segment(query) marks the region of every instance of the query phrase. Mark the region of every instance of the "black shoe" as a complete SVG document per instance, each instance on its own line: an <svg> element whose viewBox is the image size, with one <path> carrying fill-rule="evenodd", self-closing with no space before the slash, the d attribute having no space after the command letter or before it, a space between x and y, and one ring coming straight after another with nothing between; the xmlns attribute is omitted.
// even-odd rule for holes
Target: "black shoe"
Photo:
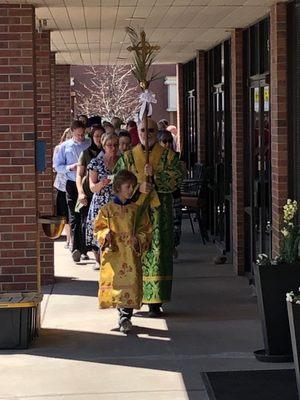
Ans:
<svg viewBox="0 0 300 400"><path fill-rule="evenodd" d="M151 318L157 318L161 317L162 313L162 311L160 307L162 305L158 304L150 304L149 307L148 317Z"/></svg>
<svg viewBox="0 0 300 400"><path fill-rule="evenodd" d="M72 257L74 262L78 263L80 261L81 255L80 251L76 249L72 252Z"/></svg>
<svg viewBox="0 0 300 400"><path fill-rule="evenodd" d="M89 256L86 254L82 254L81 256L81 260L87 261L85 260L90 260Z"/></svg>

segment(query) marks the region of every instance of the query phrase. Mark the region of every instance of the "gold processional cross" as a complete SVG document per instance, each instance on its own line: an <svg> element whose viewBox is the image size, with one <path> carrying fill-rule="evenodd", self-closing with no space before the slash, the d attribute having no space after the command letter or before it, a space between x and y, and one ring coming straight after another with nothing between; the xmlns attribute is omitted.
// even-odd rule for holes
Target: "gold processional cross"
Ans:
<svg viewBox="0 0 300 400"><path fill-rule="evenodd" d="M130 46L126 49L130 52L135 51L140 58L144 66L146 66L147 58L147 56L153 52L154 51L158 51L161 47L157 45L152 46L146 39L146 35L145 31L141 31L140 34L140 40L137 44L133 46ZM141 88L144 90L148 89L149 85L149 83L147 80L147 76L144 76L142 81L140 83Z"/></svg>

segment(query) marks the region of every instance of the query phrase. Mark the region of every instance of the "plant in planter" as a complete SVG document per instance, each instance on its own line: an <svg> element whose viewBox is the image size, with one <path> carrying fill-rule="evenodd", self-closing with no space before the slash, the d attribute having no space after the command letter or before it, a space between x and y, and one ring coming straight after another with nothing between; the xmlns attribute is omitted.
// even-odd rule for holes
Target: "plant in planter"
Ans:
<svg viewBox="0 0 300 400"><path fill-rule="evenodd" d="M283 236L280 256L274 260L270 260L268 256L264 254L260 254L254 266L254 272L258 304L262 325L263 336L265 348L254 352L257 359L266 362L288 362L292 360L292 350L288 318L285 299L286 293L290 290L296 291L300 280L300 264L298 260L298 248L300 237L300 232L298 224L296 222L296 216L298 209L297 202L289 199L283 208L283 216L284 220L281 232Z"/></svg>
<svg viewBox="0 0 300 400"><path fill-rule="evenodd" d="M300 400L300 364L299 366L300 358L300 291L296 295L294 291L292 291L288 293L287 292L286 296L288 315L292 346L294 363L295 368L296 378L298 393L298 399Z"/></svg>

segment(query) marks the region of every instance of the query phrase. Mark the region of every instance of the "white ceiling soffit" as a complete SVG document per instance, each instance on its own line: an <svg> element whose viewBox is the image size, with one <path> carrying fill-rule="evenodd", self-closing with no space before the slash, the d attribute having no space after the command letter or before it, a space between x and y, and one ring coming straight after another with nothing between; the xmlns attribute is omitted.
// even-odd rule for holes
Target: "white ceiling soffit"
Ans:
<svg viewBox="0 0 300 400"><path fill-rule="evenodd" d="M47 19L47 29L51 29L51 49L56 52L56 62L60 64L104 64L131 63L131 55L126 49L130 45L129 40L125 32L125 27L129 25L137 29L144 28L149 41L154 44L158 44L161 48L156 60L157 63L183 63L194 57L196 50L206 50L230 36L230 31L235 28L243 28L255 22L269 13L270 7L277 0L35 0L25 0L21 2L36 5L36 19ZM0 0L0 3L20 3L20 0Z"/></svg>

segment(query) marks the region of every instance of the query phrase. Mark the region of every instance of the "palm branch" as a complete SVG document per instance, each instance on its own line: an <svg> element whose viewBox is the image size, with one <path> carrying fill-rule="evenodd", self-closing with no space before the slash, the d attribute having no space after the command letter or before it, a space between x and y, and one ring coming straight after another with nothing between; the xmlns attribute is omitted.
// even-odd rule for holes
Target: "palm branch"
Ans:
<svg viewBox="0 0 300 400"><path fill-rule="evenodd" d="M149 209L151 199L152 191L150 191L146 196L142 204L138 206L137 211L135 215L133 230L133 235L134 237L137 233L141 225L143 219L146 212L148 212L148 207Z"/></svg>
<svg viewBox="0 0 300 400"><path fill-rule="evenodd" d="M133 67L132 72L134 76L137 80L142 90L147 89L152 81L157 78L157 74L148 77L150 68L154 61L156 56L156 52L159 50L159 46L150 46L149 42L145 40L146 35L144 31L141 32L140 37L134 29L130 27L127 27L126 30L132 45L126 49L134 53L133 60Z"/></svg>

